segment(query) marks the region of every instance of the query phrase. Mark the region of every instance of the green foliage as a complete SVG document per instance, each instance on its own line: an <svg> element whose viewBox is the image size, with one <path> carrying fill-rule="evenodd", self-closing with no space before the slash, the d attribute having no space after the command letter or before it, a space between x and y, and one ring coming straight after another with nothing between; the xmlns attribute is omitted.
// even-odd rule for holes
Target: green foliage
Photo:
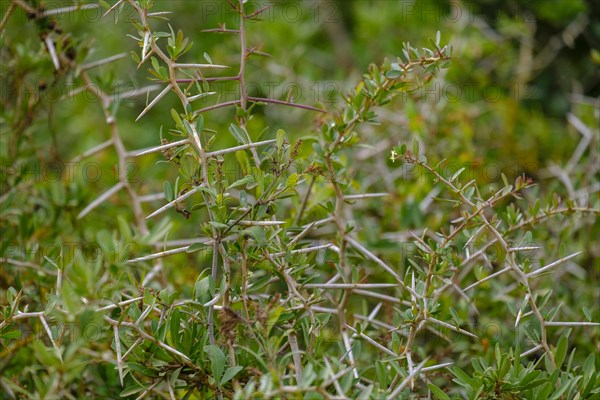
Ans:
<svg viewBox="0 0 600 400"><path fill-rule="evenodd" d="M580 398L599 398L600 390L598 383L599 376L596 369L593 355L589 355L582 367L573 368L572 362L574 350L571 354L569 363L565 369L555 368L546 362L544 369L540 364L546 359L544 355L535 362L530 362L525 366L521 362L518 352L501 353L500 349L496 346L495 357L495 363L491 365L483 358L472 359L472 372L468 373L457 367L452 367L452 372L455 377L454 382L465 388L466 394L469 399L534 399L544 398L553 399L567 398L571 399ZM440 399L449 398L441 389L431 385L432 393ZM569 335L563 335L561 339L565 338ZM563 349L562 358L566 354Z"/></svg>
<svg viewBox="0 0 600 400"><path fill-rule="evenodd" d="M124 0L102 5L107 14L98 24L85 23L85 8L49 8L42 1L10 1L1 25L2 84L18 95L2 97L2 165L0 275L0 390L5 398L210 398L265 399L390 398L555 399L600 398L598 306L597 280L600 272L598 248L598 105L586 93L568 101L544 83L548 73L567 62L559 53L536 52L536 34L525 19L502 14L493 22L474 4L472 18L449 24L447 4L416 2L415 7L431 7L446 21L430 20L432 14L387 2L349 2L341 13L334 2L161 2ZM587 29L584 2L573 2L557 10L524 5L519 16L536 17L542 31L557 25L562 49ZM564 70L584 76L594 59L586 47L581 64ZM325 41L315 22L322 22L339 46L322 52ZM342 78L335 90L302 84ZM541 92L551 105L523 97L521 93ZM470 96L455 96L451 90L474 87ZM283 75L280 92L270 90L278 73ZM399 44L396 35L429 47ZM289 22L291 6L304 10ZM132 57L109 57L115 49ZM24 30L35 30L40 38L23 35ZM489 87L501 94L490 101Z"/></svg>

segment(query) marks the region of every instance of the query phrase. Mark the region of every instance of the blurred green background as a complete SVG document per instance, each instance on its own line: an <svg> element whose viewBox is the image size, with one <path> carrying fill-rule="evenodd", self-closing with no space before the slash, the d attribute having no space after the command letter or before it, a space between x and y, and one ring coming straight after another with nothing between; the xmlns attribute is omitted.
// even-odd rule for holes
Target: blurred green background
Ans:
<svg viewBox="0 0 600 400"><path fill-rule="evenodd" d="M543 191L567 196L598 197L598 170L588 165L572 171L572 182L560 182L548 167L566 165L583 136L566 119L570 112L595 133L590 148L597 151L598 97L600 90L600 27L598 3L574 0L482 2L356 0L250 1L251 7L273 6L259 21L248 23L248 42L256 51L247 65L247 83L249 95L285 99L334 110L343 108L343 95L359 81L369 64L400 55L402 41L426 47L439 30L443 41L454 48L452 66L428 87L411 96L399 96L392 107L380 111L380 126L366 129L361 143L378 146L379 162L399 175L384 179L358 171L377 188L399 192L389 212L402 218L385 219L407 228L419 227L427 218L416 206L431 189L426 179L397 179L402 172L387 160L390 146L419 138L431 160L450 159L448 172L467 166L472 177L496 186L501 184L501 171L511 179L523 173L543 183ZM93 94L76 94L82 82L55 73L40 38L49 27L32 21L19 9L7 23L11 34L2 36L3 130L1 155L4 163L3 193L25 173L52 176L51 161L65 163L111 136ZM151 84L145 65L137 71L129 53L140 48L128 35L136 35L129 21L133 12L127 6L119 13L100 18L105 9L91 9L56 15L56 22L63 28L74 57L82 64L125 52L127 58L90 71L95 82L116 97ZM239 59L239 39L237 35L201 32L220 25L236 29L237 18L225 1L155 1L154 10L173 12L169 23L175 31L181 29L195 44L183 62L205 62L205 52L214 63L232 66L220 75L236 75ZM172 92L136 124L135 118L158 91L122 101L118 109L119 128L129 151L159 144L161 126L163 137L174 140L167 132L173 126L169 110L179 102ZM69 220L97 195L115 183L114 154L108 150L75 166L67 185L53 191L75 191L62 199ZM250 129L254 140L274 137L275 131L283 126L293 139L309 134L316 124L312 113L290 108L283 109L272 106L258 107ZM132 159L129 171L142 194L162 192L162 180L174 177L176 171L155 155ZM207 127L217 132L213 148L222 148L236 143L226 130L235 109L218 109L205 115ZM210 87L221 94L193 102L196 109L222 101L235 100L240 92L235 83L217 83ZM86 225L113 225L103 212L118 216L129 206L116 200L111 208L104 207L88 216ZM22 103L36 101L42 112L29 119ZM177 232L195 234L192 223L176 218ZM47 10L74 4L68 1L42 1ZM155 21L156 29L169 32L167 21ZM588 152L583 157L593 162L598 151ZM234 166L231 175L242 174ZM302 151L311 151L306 143Z"/></svg>
<svg viewBox="0 0 600 400"><path fill-rule="evenodd" d="M249 95L285 99L333 110L343 108L343 96L358 83L369 64L397 58L404 42L426 47L440 30L443 43L453 45L453 64L427 87L410 96L401 96L379 113L379 124L361 128L360 142L364 149L354 155L355 179L368 191L393 193L391 197L366 203L359 222L370 247L402 264L405 260L393 232L426 228L439 231L456 212L449 207L427 205L434 186L430 178L404 169L388 160L392 146L419 139L431 164L449 158L448 173L467 165L469 174L493 190L503 186L501 172L511 180L524 173L538 184L527 196L529 201L572 198L581 206L598 204L600 185L598 134L600 82L600 2L572 0L526 1L460 1L309 0L295 1L249 2L259 8L267 3L273 6L260 21L248 23L248 42L255 50L246 69ZM43 256L56 260L67 243L94 243L107 252L102 246L118 236L119 215L126 222L133 218L126 194L120 192L79 222L75 216L91 201L114 184L116 156L111 148L66 170L65 165L76 156L111 137L103 115L93 96L76 93L81 81L55 71L41 39L50 26L31 20L19 9L9 19L1 39L0 158L2 164L0 233L3 239L0 256L30 260L48 270L53 268ZM145 65L138 70L128 53L140 48L128 35L137 35L130 23L131 9L102 18L100 8L55 16L64 34L61 38L80 64L122 53L128 55L117 62L91 70L92 79L116 97L151 84ZM591 306L595 321L599 319L600 231L599 222L577 216L534 231L533 241L546 245L540 264L577 251L585 251L562 285L556 280L554 302ZM223 25L234 30L238 21L225 1L155 1L154 11L170 11L169 22L175 31L181 29L195 45L182 62L206 62L204 54L216 64L230 65L232 69L206 76L235 75L239 64L239 38L235 35L201 32ZM138 122L133 122L157 90L144 97L122 99L117 112L119 130L129 151L159 145L161 135L173 141L167 131L174 126L169 109L178 107L178 100L172 92ZM284 128L293 140L306 136L318 126L318 115L293 108L285 109L260 105L249 127L252 139L273 139L278 128ZM134 159L129 167L136 190L142 194L162 193L164 180L174 181L177 171L157 154ZM31 309L41 308L55 277L3 266L0 288L22 287L32 300ZM143 273L121 262L129 255L122 252L103 259L108 278L98 268L84 267L93 279L108 279L113 283L95 293L92 285L82 295L112 298L127 281L128 274L138 277ZM168 283L188 296L198 274L209 264L202 256L183 254L170 258L165 268ZM189 221L174 212L149 224L156 232L171 223L167 240L194 238L202 215L195 213ZM216 131L211 150L237 144L226 130L236 110L219 109L205 114L205 127ZM235 100L239 94L236 84L212 85L220 95L193 102L196 109L222 101ZM586 351L600 353L598 329L581 330L575 341ZM507 311L496 311L503 297L490 300L488 320L496 320ZM582 140L582 130L590 133L589 143L573 164L569 163ZM562 309L564 320L581 320L581 309ZM74 4L68 1L44 1L47 10ZM146 214L163 204L164 199L145 204ZM152 251L140 243L136 256ZM168 33L167 20L153 23ZM241 172L235 166L228 173L241 178ZM310 155L310 144L303 145L302 152ZM2 0L2 16L10 3Z"/></svg>

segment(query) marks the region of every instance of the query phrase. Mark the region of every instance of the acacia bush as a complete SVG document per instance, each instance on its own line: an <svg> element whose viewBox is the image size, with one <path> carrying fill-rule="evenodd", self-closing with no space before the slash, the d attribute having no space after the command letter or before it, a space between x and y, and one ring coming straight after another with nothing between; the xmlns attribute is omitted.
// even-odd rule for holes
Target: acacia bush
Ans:
<svg viewBox="0 0 600 400"><path fill-rule="evenodd" d="M269 60L269 42L290 34L289 21L276 22L284 3L240 1L172 3L137 0L101 1L103 19L91 27L77 17L98 5L12 0L6 4L0 30L2 37L2 205L0 373L1 398L224 398L247 399L290 398L579 399L600 398L598 306L597 280L599 271L598 103L580 95L562 123L572 125L582 137L547 153L527 151L556 131L544 112L527 110L520 97L486 102L485 93L463 100L455 90L464 88L476 61L489 46L512 48L505 42L472 42L472 33L461 24L439 27L438 35L419 37L419 46L393 41L394 56L368 66L362 77L345 77L340 85L312 86L312 101L297 90L320 69L307 62L294 67ZM305 4L305 18L337 26L334 1ZM274 89L269 75L283 72L293 84ZM380 26L369 22L364 2L355 2L367 32ZM188 13L196 13L192 34L177 25ZM521 70L516 88L531 92L529 75ZM500 118L518 121L531 131L524 135ZM282 41L277 44L295 61L294 43ZM582 19L572 18L569 34L582 31ZM301 40L307 25L299 19L294 38ZM221 23L209 26L205 15L215 16ZM500 34L517 35L508 26ZM24 38L23 29L37 33Z"/></svg>

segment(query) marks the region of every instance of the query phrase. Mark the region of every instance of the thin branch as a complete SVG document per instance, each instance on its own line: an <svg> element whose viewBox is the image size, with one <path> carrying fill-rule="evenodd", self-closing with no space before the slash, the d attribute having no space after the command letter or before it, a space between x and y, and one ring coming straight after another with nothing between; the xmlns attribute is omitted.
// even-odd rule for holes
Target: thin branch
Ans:
<svg viewBox="0 0 600 400"><path fill-rule="evenodd" d="M551 321L547 321L543 323L546 326L560 326L567 327L588 326L600 326L600 322L560 322L556 321L552 322Z"/></svg>
<svg viewBox="0 0 600 400"><path fill-rule="evenodd" d="M190 197L199 191L203 186L202 184L200 185L195 187L189 190L189 191L173 200L157 210L152 213L145 218L148 219L160 214L169 209L173 207L178 203Z"/></svg>
<svg viewBox="0 0 600 400"><path fill-rule="evenodd" d="M373 292L368 291L360 289L357 289L352 292L358 295L362 295L378 299L383 300L391 304L405 304L405 301L399 299L398 297L390 296L384 294Z"/></svg>
<svg viewBox="0 0 600 400"><path fill-rule="evenodd" d="M288 335L288 342L292 351L292 356L294 363L295 375L297 384L302 384L302 374L303 376L301 357L296 334L294 330L291 330Z"/></svg>
<svg viewBox="0 0 600 400"><path fill-rule="evenodd" d="M104 17L117 8L120 4L124 2L126 0L118 0L117 2L104 13L103 16Z"/></svg>
<svg viewBox="0 0 600 400"><path fill-rule="evenodd" d="M248 96L248 101L259 102L270 103L303 109L323 113L328 114L330 113L326 110L302 104L294 103L280 100L265 98Z"/></svg>
<svg viewBox="0 0 600 400"><path fill-rule="evenodd" d="M39 313L38 317L44 327L47 334L52 345L57 352L57 356L62 360L62 356L56 342L54 340L52 336L52 333L50 329L49 325L48 325L43 313Z"/></svg>
<svg viewBox="0 0 600 400"><path fill-rule="evenodd" d="M99 4L79 4L81 5L70 6L68 7L58 8L46 10L39 14L39 18L45 18L49 16L57 15L61 14L70 13L76 11L99 8Z"/></svg>
<svg viewBox="0 0 600 400"><path fill-rule="evenodd" d="M362 194L345 195L343 200L355 200L371 198L385 197L390 195L387 193L366 193Z"/></svg>
<svg viewBox="0 0 600 400"><path fill-rule="evenodd" d="M425 367L421 369L421 372L427 372L439 369L446 368L450 366L454 365L454 362L446 362L448 363L444 363L428 367Z"/></svg>
<svg viewBox="0 0 600 400"><path fill-rule="evenodd" d="M136 399L137 400L141 400L149 394L157 385L165 380L164 376L163 378L158 379L145 389Z"/></svg>
<svg viewBox="0 0 600 400"><path fill-rule="evenodd" d="M515 321L515 327L516 329L523 315L522 314L526 303L528 302L529 298L529 294L527 293L519 310Z"/></svg>
<svg viewBox="0 0 600 400"><path fill-rule="evenodd" d="M208 77L188 78L176 79L177 84L178 83L182 83L201 82L210 82L231 81L235 81L239 80L239 76L224 76L222 77Z"/></svg>
<svg viewBox="0 0 600 400"><path fill-rule="evenodd" d="M128 152L128 155L135 157L162 151L168 149L190 143L189 139L184 139L182 140L154 147L141 150L136 150Z"/></svg>
<svg viewBox="0 0 600 400"><path fill-rule="evenodd" d="M54 43L50 35L46 35L44 39L44 41L47 47L48 52L50 56L56 70L59 71L61 68L60 62L55 48Z"/></svg>
<svg viewBox="0 0 600 400"><path fill-rule="evenodd" d="M417 367L413 369L409 375L401 382L399 386L394 389L392 393L388 396L387 400L393 400L397 399L399 395L419 373L420 373L428 359L427 358L421 362Z"/></svg>
<svg viewBox="0 0 600 400"><path fill-rule="evenodd" d="M439 325L443 326L454 331L474 338L479 339L480 338L476 335L472 333L445 322L429 316L427 320Z"/></svg>
<svg viewBox="0 0 600 400"><path fill-rule="evenodd" d="M138 198L141 203L156 201L165 199L166 198L164 192L159 192L161 193L157 193L145 195L140 195Z"/></svg>
<svg viewBox="0 0 600 400"><path fill-rule="evenodd" d="M1 39L3 32L4 34L4 28L10 17L14 11L16 7L16 3L12 2L11 2L8 7L5 14L0 22L0 37Z"/></svg>
<svg viewBox="0 0 600 400"><path fill-rule="evenodd" d="M305 288L330 289L361 289L386 288L399 287L399 284L377 283L319 283L315 284L305 284L301 286Z"/></svg>
<svg viewBox="0 0 600 400"><path fill-rule="evenodd" d="M525 357L538 351L543 349L544 348L543 345L539 344L531 349L520 354L520 357Z"/></svg>
<svg viewBox="0 0 600 400"><path fill-rule="evenodd" d="M125 58L129 54L125 53L121 53L116 55L95 61L89 63L83 64L80 66L81 70L87 70L100 66L119 60Z"/></svg>
<svg viewBox="0 0 600 400"><path fill-rule="evenodd" d="M76 163L101 151L113 145L113 141L114 140L110 139L86 151L80 155L71 160L72 163Z"/></svg>
<svg viewBox="0 0 600 400"><path fill-rule="evenodd" d="M210 28L212 29L207 29L201 30L201 32L206 33L222 33L239 34L240 32L241 31L236 29L216 28Z"/></svg>
<svg viewBox="0 0 600 400"><path fill-rule="evenodd" d="M389 355L394 358L399 358L400 356L387 348L383 346L363 333L361 331L360 333L350 326L346 324L344 325L359 337L363 339L381 351Z"/></svg>
<svg viewBox="0 0 600 400"><path fill-rule="evenodd" d="M361 253L365 256L373 261L379 265L396 279L402 288L406 290L414 296L418 298L422 297L411 288L405 285L402 278L389 266L367 249L363 246L357 241L351 237L347 235L346 240L355 248Z"/></svg>
<svg viewBox="0 0 600 400"><path fill-rule="evenodd" d="M470 285L461 291L465 292L488 281L489 281L498 276L504 273L509 271L512 267L507 267L494 273Z"/></svg>
<svg viewBox="0 0 600 400"><path fill-rule="evenodd" d="M538 275L546 271L567 261L583 253L584 252L580 251L572 254L556 261L552 263L538 269L527 274L527 278L530 278Z"/></svg>
<svg viewBox="0 0 600 400"><path fill-rule="evenodd" d="M95 208L121 189L125 187L125 183L119 182L113 186L113 187L106 191L93 201L83 210L78 214L77 218L80 219L85 216Z"/></svg>
<svg viewBox="0 0 600 400"><path fill-rule="evenodd" d="M204 98L211 95L217 94L217 92L203 92L205 93L200 93L200 94L189 97L187 101L192 102L199 99Z"/></svg>
<svg viewBox="0 0 600 400"><path fill-rule="evenodd" d="M234 105L240 104L240 100L231 100L233 101L229 101L221 103L220 103L200 109L193 112L194 115L199 114L217 109Z"/></svg>
<svg viewBox="0 0 600 400"><path fill-rule="evenodd" d="M133 323L122 321L117 321L110 318L104 315L104 319L112 325L123 326L131 329L135 331L140 337L153 343L176 356L186 362L186 365L191 366L196 369L194 365L188 357L184 354L175 349L152 336L145 332L138 326Z"/></svg>
<svg viewBox="0 0 600 400"><path fill-rule="evenodd" d="M113 328L117 358L117 363L121 387L123 387L124 383L123 366L123 361L121 349L121 343L119 335L118 325L114 324Z"/></svg>
<svg viewBox="0 0 600 400"><path fill-rule="evenodd" d="M138 97L143 95L147 95L151 92L157 91L162 88L162 85L154 84L155 85L150 85L137 89L132 90L122 93L116 93L109 96L110 101L117 101L122 99L133 98Z"/></svg>
<svg viewBox="0 0 600 400"><path fill-rule="evenodd" d="M190 63L186 64L184 63L173 63L173 68L184 68L205 69L223 69L230 68L229 66L212 64L198 64Z"/></svg>
<svg viewBox="0 0 600 400"><path fill-rule="evenodd" d="M170 255L183 253L187 251L190 246L186 246L184 247L178 248L165 251L156 253L149 255L133 259L126 261L126 263L133 263L151 260L165 257Z"/></svg>
<svg viewBox="0 0 600 400"><path fill-rule="evenodd" d="M130 299L114 304L109 305L96 310L96 312L100 312L107 311L114 309L139 301L143 299L143 297L139 296L141 297L137 297Z"/></svg>
<svg viewBox="0 0 600 400"><path fill-rule="evenodd" d="M326 249L331 249L334 251L338 252L339 250L336 246L330 243L329 244L321 245L310 247L303 248L295 250L290 251L289 250L289 254L303 254ZM288 252L279 252L271 254L271 257L281 257L285 256Z"/></svg>
<svg viewBox="0 0 600 400"><path fill-rule="evenodd" d="M218 150L206 153L206 157L213 157L238 151L271 144L275 143L277 141L274 139L269 140L236 146L222 150Z"/></svg>
<svg viewBox="0 0 600 400"><path fill-rule="evenodd" d="M264 220L262 221L242 220L237 222L238 225L247 226L272 226L283 225L287 222L285 221Z"/></svg>
<svg viewBox="0 0 600 400"><path fill-rule="evenodd" d="M171 84L169 84L148 104L135 120L137 122L143 116L161 99L171 90Z"/></svg>

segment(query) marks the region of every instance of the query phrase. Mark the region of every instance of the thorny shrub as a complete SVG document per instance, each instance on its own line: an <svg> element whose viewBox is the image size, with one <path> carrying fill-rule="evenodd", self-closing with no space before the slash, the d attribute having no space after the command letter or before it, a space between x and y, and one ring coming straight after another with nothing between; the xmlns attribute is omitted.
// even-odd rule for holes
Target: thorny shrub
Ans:
<svg viewBox="0 0 600 400"><path fill-rule="evenodd" d="M108 13L131 18L132 58L153 82L150 86L115 95L116 78L102 79L92 73L120 57L88 62L89 43L65 33L48 8L37 2L12 0L2 23L20 13L37 28L41 46L11 38L3 53L15 73L2 79L21 95L6 102L1 123L10 130L3 142L2 160L20 161L3 170L2 304L0 385L4 398L256 398L431 398L534 399L600 398L600 378L593 353L587 356L573 346L590 334L589 350L598 349L597 304L562 303L556 299L557 281L552 277L586 252L555 244L569 236L597 234L598 197L564 201L557 194L547 202L542 188L524 174L503 178L500 185L469 177L469 168L447 169L448 161L429 157L421 137L388 146L378 129L378 114L387 108L399 113L452 62L451 45L443 45L439 33L426 49L404 44L395 59L371 65L359 84L345 94L339 107L305 104L248 93L248 60L264 53L247 42L248 26L270 9L231 0L225 2L238 26L221 25L210 31L239 38L239 62L216 64L206 52L202 60L191 59L192 42L147 0L123 0L105 5ZM112 170L111 179L96 180L94 198L83 192L81 179L66 180L65 164L41 164L34 129L42 112L57 106L41 93L75 83L76 89L55 99L64 101L87 90L101 108L105 126L90 141L94 142L106 131L109 137L73 160L73 164L96 156L99 171ZM154 147L129 151L119 105L141 96L148 99L137 119L141 122L172 95L178 100L154 128ZM408 230L387 211L407 199L392 187L399 180L407 186L430 188L420 207L434 210L435 221ZM300 108L305 114L304 126L265 126L260 116L267 107L272 114ZM151 154L172 171L160 186L151 166L136 162ZM91 219L116 198L128 200L119 204L115 224ZM227 81L239 84L239 97L226 101L216 85ZM219 107L234 110L225 130L210 115ZM598 254L587 255L592 277ZM557 221L549 233L539 226ZM115 159L100 156L112 148ZM53 177L64 184L45 185Z"/></svg>

